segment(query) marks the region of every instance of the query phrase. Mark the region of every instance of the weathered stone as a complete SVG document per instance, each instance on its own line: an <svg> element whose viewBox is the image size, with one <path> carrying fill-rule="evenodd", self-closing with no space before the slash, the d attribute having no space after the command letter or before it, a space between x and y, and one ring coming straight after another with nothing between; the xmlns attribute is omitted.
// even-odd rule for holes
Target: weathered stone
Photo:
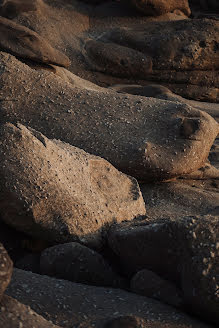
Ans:
<svg viewBox="0 0 219 328"><path fill-rule="evenodd" d="M62 53L57 50L51 46L47 40L43 39L40 35L35 32L4 17L0 17L0 50L5 51L14 55L20 58L31 60L37 62L48 64L54 64L66 67L70 65L69 59Z"/></svg>
<svg viewBox="0 0 219 328"><path fill-rule="evenodd" d="M101 255L94 251L84 246L77 243L72 242L72 243L63 244L51 247L43 251L41 255L40 263L41 273L44 274L71 281L94 285L99 286L111 286L118 287L122 281L117 274L115 274L110 266L104 259Z"/></svg>
<svg viewBox="0 0 219 328"><path fill-rule="evenodd" d="M139 187L135 179L127 176L118 171L109 163L103 159L89 154L80 149L56 140L49 140L40 133L34 130L26 128L20 124L16 126L8 123L0 127L0 208L3 220L8 224L33 236L53 242L79 241L86 244L98 247L102 245L104 237L103 232L114 222L120 222L124 220L130 220L137 216L145 214L145 207Z"/></svg>
<svg viewBox="0 0 219 328"><path fill-rule="evenodd" d="M44 315L47 320L51 320L55 324L69 328L80 326L85 328L96 327L96 328L103 327L105 323L119 316L128 316L141 317L143 322L146 321L148 326L163 328L178 328L180 323L182 328L210 328L209 325L192 318L176 309L149 298L138 295L118 289L89 286L75 283L64 280L60 280L45 276L30 273L30 272L15 269L13 273L11 284L7 290L7 294L28 305L39 314Z"/></svg>
<svg viewBox="0 0 219 328"><path fill-rule="evenodd" d="M3 246L4 245L0 244L0 302L4 292L8 285L10 281L13 267L13 264L7 252Z"/></svg>
<svg viewBox="0 0 219 328"><path fill-rule="evenodd" d="M2 53L0 59L1 66L0 83L1 87L0 92L1 101L0 106L1 121L20 122L37 130L49 137L59 139L81 148L93 154L98 155L106 159L118 169L143 181L163 180L190 173L197 170L205 164L212 144L218 132L218 124L207 114L184 104L136 96L119 94L109 90L105 91L89 90L74 87L53 74L48 72L39 72L31 69L11 56ZM19 66L20 72L19 77L16 70ZM28 90L32 90L31 95Z"/></svg>

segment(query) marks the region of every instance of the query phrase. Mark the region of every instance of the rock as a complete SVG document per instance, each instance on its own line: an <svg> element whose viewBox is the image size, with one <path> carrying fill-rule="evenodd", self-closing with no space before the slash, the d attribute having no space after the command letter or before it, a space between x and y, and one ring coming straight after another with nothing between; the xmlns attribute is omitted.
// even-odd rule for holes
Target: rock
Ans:
<svg viewBox="0 0 219 328"><path fill-rule="evenodd" d="M168 281L163 279L152 271L144 269L134 275L131 281L131 291L136 293L142 295L153 298L159 300L164 303L166 303L175 307L182 307L182 299L180 293L180 291L175 285Z"/></svg>
<svg viewBox="0 0 219 328"><path fill-rule="evenodd" d="M0 246L0 302L4 292L8 285L10 281L13 268L13 264L6 250L5 249L1 243Z"/></svg>
<svg viewBox="0 0 219 328"><path fill-rule="evenodd" d="M33 12L39 10L40 10L43 5L43 1L41 0L31 0L33 1L25 0L1 0L0 3L0 15L7 18L12 19L22 13Z"/></svg>
<svg viewBox="0 0 219 328"><path fill-rule="evenodd" d="M58 328L58 326L54 325L50 322L46 320L35 312L29 307L6 295L5 294L0 304L0 309L1 323L2 327L9 328L45 328Z"/></svg>
<svg viewBox="0 0 219 328"><path fill-rule="evenodd" d="M208 115L187 105L150 98L119 94L109 90L105 91L89 90L81 88L75 88L52 73L35 71L20 62L13 57L2 53L0 59L1 66L0 83L1 87L0 92L1 101L0 106L1 122L9 121L14 123L18 121L39 131L47 137L59 139L81 148L88 152L105 158L118 169L143 181L165 180L195 171L205 164L212 144L218 132L218 124ZM15 67L20 69L22 73L18 76ZM31 95L28 90L32 90Z"/></svg>
<svg viewBox="0 0 219 328"><path fill-rule="evenodd" d="M190 0L188 1L192 4L198 5L201 9L208 10L219 10L219 4L217 0Z"/></svg>
<svg viewBox="0 0 219 328"><path fill-rule="evenodd" d="M8 123L0 127L0 179L1 183L0 194L0 207L3 220L8 224L26 233L49 242L61 242L78 241L94 247L100 247L104 239L104 233L113 222L120 222L124 220L130 220L137 216L145 214L145 205L136 180L121 173L105 160L87 153L80 149L56 140L49 140L40 133L34 130L26 128L20 124L16 126Z"/></svg>
<svg viewBox="0 0 219 328"><path fill-rule="evenodd" d="M15 267L26 271L30 271L36 273L40 273L40 254L34 253L27 253L16 261L14 265Z"/></svg>
<svg viewBox="0 0 219 328"><path fill-rule="evenodd" d="M44 274L71 281L99 286L112 286L117 287L122 280L115 274L110 266L104 259L101 255L94 251L84 246L77 243L72 242L72 243L63 244L51 247L47 249L42 252L40 261L41 273Z"/></svg>
<svg viewBox="0 0 219 328"><path fill-rule="evenodd" d="M167 0L169 1L163 0L128 0L128 4L129 2L133 7L137 9L144 14L151 16L162 15L166 13L171 12L175 10L180 10L185 14L189 16L191 13L189 6L188 0Z"/></svg>
<svg viewBox="0 0 219 328"><path fill-rule="evenodd" d="M218 227L219 221L219 216L205 215L207 216L200 216L180 217L176 220L165 219L153 220L133 225L126 223L112 228L109 237L109 243L113 250L124 264L124 268L130 272L136 272L144 268L154 271L166 279L176 282L181 287L183 303L187 306L189 311L205 319L214 324L218 322L218 302L217 287L219 282L217 272L219 264L218 249L219 231Z"/></svg>
<svg viewBox="0 0 219 328"><path fill-rule="evenodd" d="M0 49L12 54L20 58L26 59L46 64L54 64L66 67L70 66L70 62L67 56L57 50L50 45L47 40L43 39L40 35L35 32L4 17L0 17Z"/></svg>
<svg viewBox="0 0 219 328"><path fill-rule="evenodd" d="M28 305L39 314L56 324L66 328L76 327L80 326L85 328L96 327L102 327L110 320L119 316L136 316L146 320L148 326L175 328L180 324L182 328L210 328L210 326L192 318L176 309L149 298L138 295L118 289L89 286L52 278L47 276L43 276L20 270L15 269L13 274L12 281L7 291L7 294Z"/></svg>

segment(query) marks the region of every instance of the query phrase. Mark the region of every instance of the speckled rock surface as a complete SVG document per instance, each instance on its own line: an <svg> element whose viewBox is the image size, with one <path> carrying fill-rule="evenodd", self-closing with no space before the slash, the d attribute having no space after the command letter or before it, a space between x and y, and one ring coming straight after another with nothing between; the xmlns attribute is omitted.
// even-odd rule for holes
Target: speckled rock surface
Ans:
<svg viewBox="0 0 219 328"><path fill-rule="evenodd" d="M8 285L10 281L13 268L13 264L7 252L3 246L4 245L0 244L0 301L2 297L4 293L4 292Z"/></svg>
<svg viewBox="0 0 219 328"><path fill-rule="evenodd" d="M207 114L184 104L136 96L119 94L110 90L105 91L89 90L81 88L75 88L52 73L46 72L39 72L31 69L17 60L12 56L2 53L0 59L0 96L2 100L0 104L1 121L20 122L37 130L49 137L59 139L83 149L88 152L105 158L118 169L143 181L168 179L177 176L195 171L204 164L218 132L218 124ZM17 76L17 68L21 74Z"/></svg>
<svg viewBox="0 0 219 328"><path fill-rule="evenodd" d="M37 62L48 64L54 64L66 67L70 66L70 61L67 56L57 50L51 46L48 42L35 32L4 17L0 17L0 50L2 50L12 54L20 58L31 60Z"/></svg>
<svg viewBox="0 0 219 328"><path fill-rule="evenodd" d="M5 294L0 304L0 311L1 323L2 327L9 328L59 328L59 327L46 320L35 312L29 307L6 295Z"/></svg>
<svg viewBox="0 0 219 328"><path fill-rule="evenodd" d="M60 141L50 140L38 132L27 128L19 124L17 126L7 123L0 128L0 180L1 184L0 193L0 207L3 221L31 235L48 241L57 242L79 241L85 244L100 247L103 242L105 229L114 222L120 222L124 220L130 220L137 216L145 214L145 205L137 182L134 178L126 176L117 170L109 163L103 159L90 155L82 150Z"/></svg>
<svg viewBox="0 0 219 328"><path fill-rule="evenodd" d="M115 317L131 315L140 317L147 321L148 326L156 327L175 328L210 328L210 326L192 318L173 308L152 299L117 289L89 286L56 279L27 272L21 270L15 269L13 275L11 284L7 290L7 294L15 298L19 301L29 306L35 311L54 323L62 327L69 328L80 326L85 328L92 327L103 328L104 324Z"/></svg>
<svg viewBox="0 0 219 328"><path fill-rule="evenodd" d="M78 243L68 243L51 247L44 250L41 255L40 261L40 265L41 273L58 278L76 282L88 284L98 286L108 286L119 287L120 284L122 284L122 279L113 271L111 267L103 257L98 253Z"/></svg>

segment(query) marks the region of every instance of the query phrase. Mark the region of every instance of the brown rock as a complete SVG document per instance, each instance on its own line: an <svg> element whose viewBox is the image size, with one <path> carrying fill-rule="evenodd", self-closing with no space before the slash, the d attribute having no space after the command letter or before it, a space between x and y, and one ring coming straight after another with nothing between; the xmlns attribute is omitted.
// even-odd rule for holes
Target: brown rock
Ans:
<svg viewBox="0 0 219 328"><path fill-rule="evenodd" d="M188 0L128 0L128 4L129 2L130 4L141 12L149 16L153 16L165 14L165 13L174 11L175 10L180 10L185 14L189 16L191 13L189 6Z"/></svg>
<svg viewBox="0 0 219 328"><path fill-rule="evenodd" d="M3 220L10 225L33 236L53 242L79 241L86 244L98 247L102 246L104 230L114 222L119 222L132 219L136 216L145 214L145 206L136 180L117 171L113 166L103 159L86 153L82 150L62 142L48 139L38 132L20 125L4 124L0 130L0 179L1 183L0 194L0 206Z"/></svg>
<svg viewBox="0 0 219 328"><path fill-rule="evenodd" d="M60 280L16 269L13 274L12 281L7 291L7 294L28 305L39 314L43 315L47 320L51 320L55 324L69 328L80 326L84 328L97 327L95 328L103 327L105 323L119 316L130 316L139 317L146 321L148 326L163 328L178 328L180 323L181 328L210 328L210 326L195 319L190 317L176 309L149 298L118 289L89 286L75 283L64 280Z"/></svg>
<svg viewBox="0 0 219 328"><path fill-rule="evenodd" d="M49 72L38 72L21 63L13 57L2 53L0 61L2 74L0 76L0 96L2 100L0 104L1 121L21 122L39 131L50 138L60 139L106 159L120 170L143 181L162 180L193 172L205 164L212 144L218 132L218 125L209 115L184 104L177 103L154 99L119 94L109 90L89 90L82 88L75 88ZM18 77L15 67L19 68L21 72ZM32 90L31 95L28 90Z"/></svg>
<svg viewBox="0 0 219 328"><path fill-rule="evenodd" d="M71 281L94 285L99 286L111 286L118 287L119 283L121 280L118 275L115 274L110 266L104 259L101 255L94 251L84 246L77 243L71 243L63 244L55 246L48 248L42 252L40 261L41 273L44 274Z"/></svg>
<svg viewBox="0 0 219 328"><path fill-rule="evenodd" d="M66 67L70 65L69 59L62 53L52 47L47 40L43 39L40 35L35 32L4 17L0 17L0 50L2 50L12 54L18 57L42 63L49 64L54 64Z"/></svg>
<svg viewBox="0 0 219 328"><path fill-rule="evenodd" d="M7 18L12 19L22 13L33 12L39 10L40 10L41 6L43 6L43 1L41 0L31 0L33 1L25 0L1 0L0 5L0 15Z"/></svg>
<svg viewBox="0 0 219 328"><path fill-rule="evenodd" d="M1 323L2 327L9 328L34 328L58 328L58 326L54 325L50 322L46 320L35 312L29 307L6 295L5 294L0 304L0 309Z"/></svg>
<svg viewBox="0 0 219 328"><path fill-rule="evenodd" d="M0 302L4 292L8 285L10 281L13 268L13 264L6 250L5 249L1 243L0 246Z"/></svg>
<svg viewBox="0 0 219 328"><path fill-rule="evenodd" d="M159 300L164 303L166 303L175 307L182 307L182 299L180 295L180 290L172 283L168 281L163 279L152 271L144 269L134 275L131 281L131 288L132 292Z"/></svg>

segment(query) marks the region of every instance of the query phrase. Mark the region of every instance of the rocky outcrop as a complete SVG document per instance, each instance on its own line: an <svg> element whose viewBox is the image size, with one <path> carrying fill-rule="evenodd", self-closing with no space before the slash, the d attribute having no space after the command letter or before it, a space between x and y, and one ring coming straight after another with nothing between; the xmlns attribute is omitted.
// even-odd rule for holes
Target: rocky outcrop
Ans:
<svg viewBox="0 0 219 328"><path fill-rule="evenodd" d="M3 246L4 245L0 244L0 302L4 292L8 285L10 281L13 267L13 264L7 252Z"/></svg>
<svg viewBox="0 0 219 328"><path fill-rule="evenodd" d="M0 194L0 208L3 220L17 229L44 240L55 242L79 241L94 247L99 247L103 244L104 232L114 222L120 222L124 220L130 220L137 216L145 214L145 205L136 180L121 173L105 160L88 154L82 150L62 142L48 139L37 131L26 128L22 125L4 124L0 130L0 179L1 183Z"/></svg>
<svg viewBox="0 0 219 328"><path fill-rule="evenodd" d="M106 91L88 90L80 88L75 88L49 72L39 72L31 69L11 56L2 53L0 59L1 70L0 79L0 96L2 100L0 104L1 121L20 122L39 131L49 138L59 139L81 148L90 153L103 157L120 170L137 178L142 181L151 181L168 179L195 171L205 164L212 144L218 132L218 125L209 115L184 104L154 99L119 94L112 91ZM18 77L16 67L20 69L21 73Z"/></svg>

